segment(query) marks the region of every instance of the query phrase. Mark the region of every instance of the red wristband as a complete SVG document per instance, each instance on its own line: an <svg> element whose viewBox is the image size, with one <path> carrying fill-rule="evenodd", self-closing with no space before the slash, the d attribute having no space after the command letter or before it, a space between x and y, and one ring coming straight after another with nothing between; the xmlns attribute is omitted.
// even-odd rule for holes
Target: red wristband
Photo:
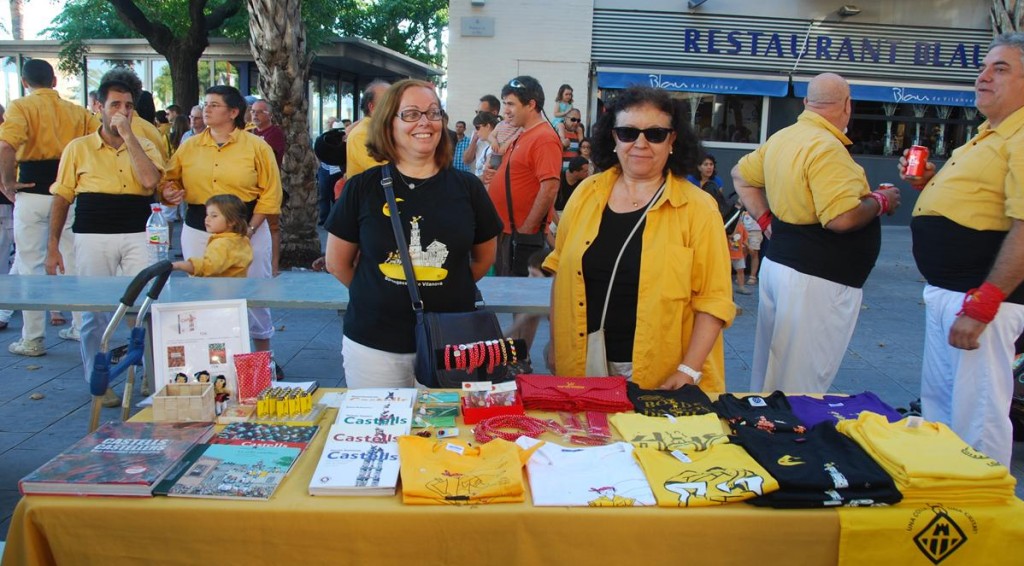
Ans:
<svg viewBox="0 0 1024 566"><path fill-rule="evenodd" d="M876 216L880 216L885 213L889 211L889 201L887 197L883 194L879 192L871 192L868 196L877 202L879 206L879 211Z"/></svg>
<svg viewBox="0 0 1024 566"><path fill-rule="evenodd" d="M770 225L773 217L770 211L766 211L757 219L757 223L762 231L766 231Z"/></svg>
<svg viewBox="0 0 1024 566"><path fill-rule="evenodd" d="M964 315L985 324L990 323L995 317L1001 304L1006 296L1000 289L991 283L985 282L978 288L968 291L963 301L962 308L956 315Z"/></svg>

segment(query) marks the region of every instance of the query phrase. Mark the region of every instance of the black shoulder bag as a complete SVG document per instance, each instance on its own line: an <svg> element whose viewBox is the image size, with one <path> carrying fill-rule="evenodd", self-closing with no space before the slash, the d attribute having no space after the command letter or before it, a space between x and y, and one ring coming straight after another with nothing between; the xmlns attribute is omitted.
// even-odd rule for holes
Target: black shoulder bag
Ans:
<svg viewBox="0 0 1024 566"><path fill-rule="evenodd" d="M518 138L509 151L507 156L508 162L505 172L506 194L509 220L511 232L509 258L512 274L519 276L529 276L528 266L530 257L535 253L544 248L546 244L543 223L536 234L524 234L517 231L512 199L510 171L512 166L512 154L517 144Z"/></svg>
<svg viewBox="0 0 1024 566"><path fill-rule="evenodd" d="M446 346L502 339L500 325L495 314L491 311L481 309L460 313L425 312L421 300L407 243L401 224L399 210L394 194L390 165L384 165L382 182L389 207L391 222L416 319L415 332L416 353L415 376L418 382L430 388L461 388L461 383L467 381L483 381L502 382L510 378L506 365L496 365L490 374L482 366L472 373L461 370L449 370L439 369L437 351L444 351Z"/></svg>

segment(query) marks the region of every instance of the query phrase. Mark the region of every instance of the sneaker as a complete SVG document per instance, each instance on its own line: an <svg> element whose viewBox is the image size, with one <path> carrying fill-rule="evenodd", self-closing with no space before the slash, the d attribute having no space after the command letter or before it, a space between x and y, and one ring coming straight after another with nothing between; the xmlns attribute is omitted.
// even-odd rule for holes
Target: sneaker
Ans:
<svg viewBox="0 0 1024 566"><path fill-rule="evenodd" d="M738 287L736 290L737 293L744 295L751 295L752 293L750 290L745 287Z"/></svg>
<svg viewBox="0 0 1024 566"><path fill-rule="evenodd" d="M68 340L81 341L80 332L77 328L71 327L59 331L58 334L61 339Z"/></svg>
<svg viewBox="0 0 1024 566"><path fill-rule="evenodd" d="M46 353L42 338L28 340L22 339L10 344L8 349L10 353L23 356L36 357L45 355Z"/></svg>
<svg viewBox="0 0 1024 566"><path fill-rule="evenodd" d="M101 401L102 406L108 408L115 408L121 406L122 400L111 388L108 388L102 398Z"/></svg>

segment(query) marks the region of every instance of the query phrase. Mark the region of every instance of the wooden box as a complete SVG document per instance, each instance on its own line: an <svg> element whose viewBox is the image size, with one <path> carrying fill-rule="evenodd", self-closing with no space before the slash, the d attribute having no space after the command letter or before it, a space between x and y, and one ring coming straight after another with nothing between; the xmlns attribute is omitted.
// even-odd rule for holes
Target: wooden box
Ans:
<svg viewBox="0 0 1024 566"><path fill-rule="evenodd" d="M154 396L152 409L154 421L177 422L189 421L204 422L215 421L214 392L213 383L187 383L185 384L169 384Z"/></svg>

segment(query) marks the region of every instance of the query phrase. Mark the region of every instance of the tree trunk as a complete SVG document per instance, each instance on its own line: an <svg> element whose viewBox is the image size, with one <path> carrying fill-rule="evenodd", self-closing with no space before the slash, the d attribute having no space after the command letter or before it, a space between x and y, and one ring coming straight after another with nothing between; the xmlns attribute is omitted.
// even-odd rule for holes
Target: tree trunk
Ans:
<svg viewBox="0 0 1024 566"><path fill-rule="evenodd" d="M262 96L272 107L275 122L285 131L287 146L282 165L282 183L290 199L282 211L281 267L308 267L313 260L322 255L319 237L316 231L316 204L317 194L315 180L316 163L308 130L307 87L312 56L307 49L305 26L301 18L301 0L247 0L249 10L250 46L260 74L259 89Z"/></svg>
<svg viewBox="0 0 1024 566"><path fill-rule="evenodd" d="M173 102L181 107L186 114L198 103L199 97L198 56L178 49L173 49L165 54L170 72L173 86Z"/></svg>
<svg viewBox="0 0 1024 566"><path fill-rule="evenodd" d="M24 36L23 17L25 0L10 0L11 25L12 33L13 40L23 40Z"/></svg>

